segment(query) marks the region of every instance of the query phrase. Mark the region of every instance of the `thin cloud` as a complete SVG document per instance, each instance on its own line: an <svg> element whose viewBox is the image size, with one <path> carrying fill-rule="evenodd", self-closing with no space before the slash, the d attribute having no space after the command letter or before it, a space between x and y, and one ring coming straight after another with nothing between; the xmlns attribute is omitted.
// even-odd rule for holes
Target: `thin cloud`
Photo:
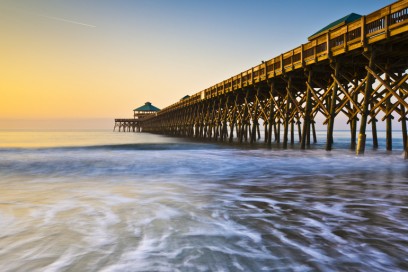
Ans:
<svg viewBox="0 0 408 272"><path fill-rule="evenodd" d="M85 23L60 17L51 16L35 12L27 10L23 8L8 8L0 7L0 9L7 11L18 12L16 13L24 14L29 16L33 16L45 18L47 19L59 21L67 23L79 25L87 27L93 28L97 27L94 25Z"/></svg>
<svg viewBox="0 0 408 272"><path fill-rule="evenodd" d="M84 23L75 21L62 18L50 16L45 15L41 15L37 14L39 16L50 19L64 22L69 23L80 25L88 27L94 28L97 26L93 25Z"/></svg>

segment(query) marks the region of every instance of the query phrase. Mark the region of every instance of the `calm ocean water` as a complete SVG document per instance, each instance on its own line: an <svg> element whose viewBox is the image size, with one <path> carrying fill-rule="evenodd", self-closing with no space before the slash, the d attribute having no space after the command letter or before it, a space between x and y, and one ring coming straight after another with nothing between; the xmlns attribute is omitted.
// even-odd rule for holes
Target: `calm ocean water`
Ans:
<svg viewBox="0 0 408 272"><path fill-rule="evenodd" d="M403 159L400 133L395 133L394 152L384 152L384 134L380 133L381 150L373 151L369 145L365 156L357 158L349 148L349 132L335 133L335 151L324 152L324 133L319 134L319 142L312 150L301 151L296 147L288 150L247 147L191 142L185 140L140 133L84 132L4 132L0 133L0 271L249 271L408 271L408 162Z"/></svg>

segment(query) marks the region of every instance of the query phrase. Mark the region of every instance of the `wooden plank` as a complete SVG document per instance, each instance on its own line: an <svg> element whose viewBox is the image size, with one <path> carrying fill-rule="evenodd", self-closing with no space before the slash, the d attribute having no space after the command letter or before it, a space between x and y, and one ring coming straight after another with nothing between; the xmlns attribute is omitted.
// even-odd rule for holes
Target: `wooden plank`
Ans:
<svg viewBox="0 0 408 272"><path fill-rule="evenodd" d="M399 1L390 5L390 12L393 13L399 11L403 9L408 8L408 1Z"/></svg>
<svg viewBox="0 0 408 272"><path fill-rule="evenodd" d="M345 34L346 32L347 34L347 25L345 25L341 27L334 30L331 30L329 33L329 38L332 39L333 39L340 36Z"/></svg>

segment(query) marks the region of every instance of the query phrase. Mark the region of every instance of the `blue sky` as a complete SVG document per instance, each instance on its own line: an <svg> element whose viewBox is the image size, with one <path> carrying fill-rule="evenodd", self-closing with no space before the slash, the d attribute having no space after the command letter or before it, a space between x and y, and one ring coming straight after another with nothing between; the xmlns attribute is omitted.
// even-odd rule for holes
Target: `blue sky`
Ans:
<svg viewBox="0 0 408 272"><path fill-rule="evenodd" d="M221 1L169 0L4 0L0 2L0 11L4 16L0 20L0 28L5 42L0 47L0 55L5 61L1 73L10 81L0 84L0 91L9 94L3 101L0 119L37 119L53 117L58 118L99 118L130 117L134 108L149 100L161 108L178 101L183 95L196 93L238 73L307 42L307 37L328 24L352 12L365 15L393 2L376 0L341 1L285 1L265 0L251 1L229 0ZM21 107L5 107L17 102ZM43 98L33 103L39 97Z"/></svg>

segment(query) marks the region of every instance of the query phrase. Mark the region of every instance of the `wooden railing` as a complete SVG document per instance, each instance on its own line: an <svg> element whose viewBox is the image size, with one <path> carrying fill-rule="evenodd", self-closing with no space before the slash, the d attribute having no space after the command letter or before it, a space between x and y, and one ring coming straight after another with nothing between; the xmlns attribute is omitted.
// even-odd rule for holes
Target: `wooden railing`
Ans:
<svg viewBox="0 0 408 272"><path fill-rule="evenodd" d="M307 43L256 66L233 77L195 94L188 98L171 105L158 112L159 115L197 103L204 99L209 99L253 84L261 81L281 75L283 73L304 67L308 65L322 61L334 56L342 54L399 34L408 31L408 0L402 0L385 7L370 14L362 17L356 21L327 31L316 37Z"/></svg>

